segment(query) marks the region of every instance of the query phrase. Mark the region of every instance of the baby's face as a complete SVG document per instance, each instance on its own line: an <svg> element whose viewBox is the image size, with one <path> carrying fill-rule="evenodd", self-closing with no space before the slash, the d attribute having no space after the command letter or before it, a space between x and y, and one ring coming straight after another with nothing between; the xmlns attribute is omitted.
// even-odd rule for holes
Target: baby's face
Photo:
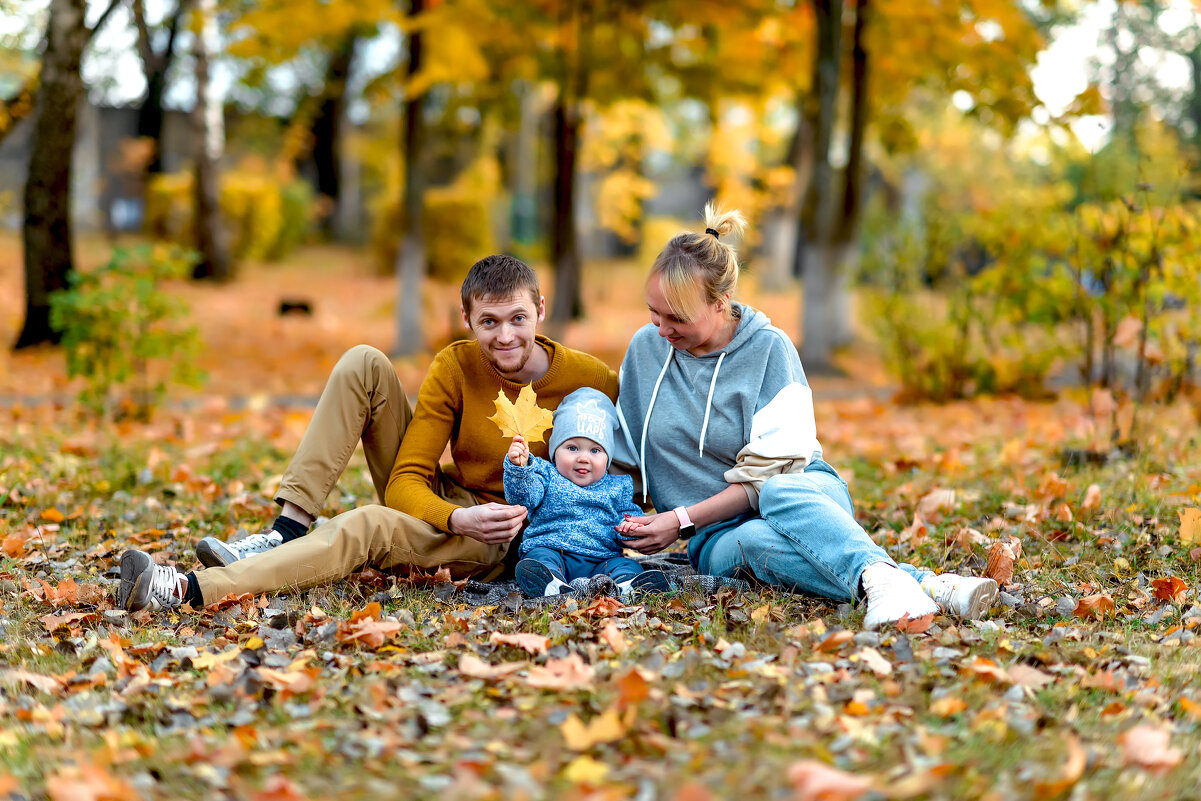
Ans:
<svg viewBox="0 0 1201 801"><path fill-rule="evenodd" d="M554 463L557 471L566 478L579 486L589 486L604 477L607 466L608 456L604 449L593 440L583 437L572 437L561 443L554 453Z"/></svg>

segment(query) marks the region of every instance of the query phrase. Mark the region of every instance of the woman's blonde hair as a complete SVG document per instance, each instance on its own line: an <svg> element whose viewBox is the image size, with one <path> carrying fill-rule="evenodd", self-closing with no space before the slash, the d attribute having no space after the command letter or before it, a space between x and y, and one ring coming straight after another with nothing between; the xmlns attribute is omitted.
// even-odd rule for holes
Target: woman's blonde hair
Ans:
<svg viewBox="0 0 1201 801"><path fill-rule="evenodd" d="M682 232L673 237L660 252L652 266L650 275L661 275L663 292L671 314L682 321L691 322L699 314L698 295L705 306L714 304L728 295L732 296L737 286L739 266L734 248L722 239L743 233L746 223L744 216L737 210L723 211L710 201L704 208L705 233Z"/></svg>

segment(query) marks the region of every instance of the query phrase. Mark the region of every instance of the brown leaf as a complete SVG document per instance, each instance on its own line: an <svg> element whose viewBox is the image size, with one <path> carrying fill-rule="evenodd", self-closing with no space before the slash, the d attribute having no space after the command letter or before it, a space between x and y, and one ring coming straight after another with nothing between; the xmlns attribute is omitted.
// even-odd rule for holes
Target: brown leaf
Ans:
<svg viewBox="0 0 1201 801"><path fill-rule="evenodd" d="M281 699L285 700L292 696L307 692L313 687L320 675L321 669L316 667L307 669L291 670L279 670L260 666L257 670L258 676L276 690L281 692Z"/></svg>
<svg viewBox="0 0 1201 801"><path fill-rule="evenodd" d="M1155 579L1151 582L1153 589L1153 596L1163 601L1174 603L1179 602L1184 594L1187 590L1188 586L1184 581L1177 577L1172 576L1170 577Z"/></svg>
<svg viewBox="0 0 1201 801"><path fill-rule="evenodd" d="M907 614L900 619L893 622L893 626L898 632L915 634L927 631L933 623L934 613L911 619Z"/></svg>
<svg viewBox="0 0 1201 801"><path fill-rule="evenodd" d="M619 708L624 709L637 704L649 697L650 686L637 668L632 668L615 681L619 692L617 704Z"/></svg>
<svg viewBox="0 0 1201 801"><path fill-rule="evenodd" d="M1084 618L1089 617L1101 618L1115 611L1115 603L1113 597L1106 594L1095 594L1081 598L1073 612L1075 616Z"/></svg>
<svg viewBox="0 0 1201 801"><path fill-rule="evenodd" d="M346 644L359 643L373 649L381 647L387 639L400 631L402 625L398 622L377 620L373 618L362 618L354 622L348 622L340 624L337 631L337 638L339 642Z"/></svg>
<svg viewBox="0 0 1201 801"><path fill-rule="evenodd" d="M836 651L846 643L853 639L854 633L848 630L839 630L831 633L816 646L816 651L824 653L831 653Z"/></svg>
<svg viewBox="0 0 1201 801"><path fill-rule="evenodd" d="M545 666L535 666L530 669L526 682L531 687L542 689L564 690L590 687L594 679L594 669L584 663L579 654L574 652L565 658L548 660Z"/></svg>
<svg viewBox="0 0 1201 801"><path fill-rule="evenodd" d="M50 694L59 692L64 686L64 682L56 677L19 670L5 670L0 673L0 684L9 686L26 683L43 692Z"/></svg>
<svg viewBox="0 0 1201 801"><path fill-rule="evenodd" d="M478 678L488 680L503 678L526 668L527 662L507 662L496 665L490 665L472 654L463 654L458 665L459 672L463 675L472 678Z"/></svg>
<svg viewBox="0 0 1201 801"><path fill-rule="evenodd" d="M689 781L680 787L671 801L713 801L713 795L704 783L697 781Z"/></svg>
<svg viewBox="0 0 1201 801"><path fill-rule="evenodd" d="M1062 763L1063 767L1059 774L1044 781L1034 782L1034 796L1038 799L1050 799L1055 798L1071 789L1082 777L1086 766L1086 755L1077 738L1072 734L1068 734L1066 740L1066 756Z"/></svg>
<svg viewBox="0 0 1201 801"><path fill-rule="evenodd" d="M593 601L586 607L579 611L581 615L592 617L607 617L615 614L626 607L620 600L611 596L600 596Z"/></svg>
<svg viewBox="0 0 1201 801"><path fill-rule="evenodd" d="M928 527L919 514L915 514L911 524L897 535L897 542L902 543L907 543L913 546L917 546L925 543L928 539Z"/></svg>
<svg viewBox="0 0 1201 801"><path fill-rule="evenodd" d="M1157 772L1165 772L1179 764L1183 756L1181 750L1170 747L1170 732L1165 729L1160 729L1147 725L1138 725L1119 736L1119 744L1123 747L1123 764L1136 766Z"/></svg>
<svg viewBox="0 0 1201 801"><path fill-rule="evenodd" d="M1003 542L997 542L990 547L988 555L988 562L983 575L994 580L1003 587L1012 581L1016 556L1011 545Z"/></svg>
<svg viewBox="0 0 1201 801"><path fill-rule="evenodd" d="M71 628L81 623L96 620L96 614L89 612L76 612L57 615L45 615L39 619L46 628L48 632L53 633L58 629L62 627Z"/></svg>
<svg viewBox="0 0 1201 801"><path fill-rule="evenodd" d="M938 488L929 492L919 500L915 514L915 519L919 518L930 523L937 523L941 521L945 513L954 512L957 506L957 494L955 490L942 488Z"/></svg>
<svg viewBox="0 0 1201 801"><path fill-rule="evenodd" d="M972 675L988 683L999 683L1011 681L1007 671L992 660L978 656L968 665L962 668L961 672Z"/></svg>
<svg viewBox="0 0 1201 801"><path fill-rule="evenodd" d="M1021 664L1013 664L1007 670L1009 680L1015 684L1025 687L1037 689L1054 681L1054 677L1029 665Z"/></svg>
<svg viewBox="0 0 1201 801"><path fill-rule="evenodd" d="M1087 489L1080 508L1083 510L1092 510L1100 508L1102 502L1101 487L1097 484L1091 484Z"/></svg>
<svg viewBox="0 0 1201 801"><path fill-rule="evenodd" d="M528 444L542 441L544 432L553 425L553 413L537 405L537 397L531 385L522 386L516 403L509 401L502 388L494 400L496 414L488 418L500 428L502 435L507 438L522 436Z"/></svg>
<svg viewBox="0 0 1201 801"><path fill-rule="evenodd" d="M794 790L794 801L850 801L859 798L872 789L872 781L866 777L859 776L839 770L817 760L805 760L789 766L788 779Z"/></svg>
<svg viewBox="0 0 1201 801"><path fill-rule="evenodd" d="M79 766L65 766L60 768L46 779L46 792L51 801L139 801L141 796L129 783L120 777L114 776L98 765L86 764Z"/></svg>
<svg viewBox="0 0 1201 801"><path fill-rule="evenodd" d="M522 649L533 655L539 655L546 652L550 644L550 639L543 635L528 633L522 633L506 634L494 631L489 638L489 643L507 645Z"/></svg>
<svg viewBox="0 0 1201 801"><path fill-rule="evenodd" d="M285 776L280 774L275 774L266 780L263 790L250 796L251 801L306 801L307 797L294 783Z"/></svg>

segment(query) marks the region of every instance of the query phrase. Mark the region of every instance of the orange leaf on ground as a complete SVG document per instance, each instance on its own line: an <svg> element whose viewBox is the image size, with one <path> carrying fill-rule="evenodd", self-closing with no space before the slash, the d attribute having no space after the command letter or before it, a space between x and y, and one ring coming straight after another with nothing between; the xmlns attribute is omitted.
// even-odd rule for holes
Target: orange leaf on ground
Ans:
<svg viewBox="0 0 1201 801"><path fill-rule="evenodd" d="M1188 508L1179 510L1180 524L1179 535L1182 543L1189 544L1201 542L1201 509L1195 508Z"/></svg>
<svg viewBox="0 0 1201 801"><path fill-rule="evenodd" d="M967 707L967 703L960 698L953 696L946 696L937 699L930 704L930 712L940 717L946 718L962 713Z"/></svg>
<svg viewBox="0 0 1201 801"><path fill-rule="evenodd" d="M561 690L585 688L591 686L594 679L594 669L583 662L579 654L573 653L563 659L549 659L545 666L535 666L530 669L526 682L530 686L536 688Z"/></svg>
<svg viewBox="0 0 1201 801"><path fill-rule="evenodd" d="M64 682L57 677L20 670L5 670L0 673L0 685L9 686L26 683L45 693L57 693L63 688Z"/></svg>
<svg viewBox="0 0 1201 801"><path fill-rule="evenodd" d="M817 760L806 760L794 764L788 768L788 780L793 785L795 801L850 801L859 798L872 789L872 782L868 777L859 776L839 770Z"/></svg>
<svg viewBox="0 0 1201 801"><path fill-rule="evenodd" d="M1044 781L1034 783L1034 797L1038 799L1048 799L1055 798L1071 789L1080 779L1083 775L1087 760L1086 754L1075 735L1069 734L1066 739L1066 756L1063 762L1063 767L1059 774Z"/></svg>
<svg viewBox="0 0 1201 801"><path fill-rule="evenodd" d="M547 636L530 633L522 633L506 634L494 631L489 638L489 643L507 645L523 649L532 655L539 655L545 653L550 646L550 640Z"/></svg>
<svg viewBox="0 0 1201 801"><path fill-rule="evenodd" d="M1163 601L1175 603L1179 601L1184 593L1188 589L1188 585L1182 580L1174 576L1165 578L1155 579L1151 582L1153 589L1153 596Z"/></svg>
<svg viewBox="0 0 1201 801"><path fill-rule="evenodd" d="M691 781L680 787L671 801L713 801L713 796L709 789L702 783L695 781Z"/></svg>
<svg viewBox="0 0 1201 801"><path fill-rule="evenodd" d="M121 778L110 774L103 767L87 764L82 766L65 766L46 778L46 792L51 801L139 801L142 797L128 782Z"/></svg>
<svg viewBox="0 0 1201 801"><path fill-rule="evenodd" d="M910 619L907 614L892 624L898 632L915 634L922 633L928 630L933 623L934 613Z"/></svg>
<svg viewBox="0 0 1201 801"><path fill-rule="evenodd" d="M624 708L638 704L649 696L649 685L637 668L632 668L620 677L616 682L619 694L617 703L619 708Z"/></svg>
<svg viewBox="0 0 1201 801"><path fill-rule="evenodd" d="M570 715L560 727L566 746L571 750L582 751L601 743L613 742L622 738L626 732L626 727L622 722L615 709L610 708L585 725L576 715Z"/></svg>
<svg viewBox="0 0 1201 801"><path fill-rule="evenodd" d="M59 615L45 615L39 619L46 628L48 632L52 633L62 627L70 628L84 622L92 621L96 619L95 613L87 612L77 612L75 613L67 613Z"/></svg>
<svg viewBox="0 0 1201 801"><path fill-rule="evenodd" d="M611 596L602 596L597 598L580 612L580 614L591 617L605 617L610 616L625 608L624 604L619 600Z"/></svg>
<svg viewBox="0 0 1201 801"><path fill-rule="evenodd" d="M291 781L285 776L277 774L268 778L264 785L263 790L251 796L251 801L306 801L307 796Z"/></svg>
<svg viewBox="0 0 1201 801"><path fill-rule="evenodd" d="M60 523L66 520L66 516L56 508L52 507L42 511L40 514L40 518L45 521L52 523Z"/></svg>
<svg viewBox="0 0 1201 801"><path fill-rule="evenodd" d="M1010 678L1005 668L998 665L992 660L982 657L976 657L972 663L962 668L961 672L972 675L988 683L996 683L1009 682Z"/></svg>
<svg viewBox="0 0 1201 801"><path fill-rule="evenodd" d="M472 654L462 654L458 668L461 674L468 677L488 680L502 678L527 668L527 662L507 662L496 665L490 665Z"/></svg>
<svg viewBox="0 0 1201 801"><path fill-rule="evenodd" d="M911 524L897 535L897 543L906 543L915 546L925 543L928 539L928 527L920 515L915 513L914 519Z"/></svg>
<svg viewBox="0 0 1201 801"><path fill-rule="evenodd" d="M1011 545L1003 542L998 542L990 546L987 565L984 571L984 576L994 580L1003 587L1012 581L1016 556Z"/></svg>
<svg viewBox="0 0 1201 801"><path fill-rule="evenodd" d="M1140 725L1128 730L1119 737L1119 744L1123 747L1123 764L1141 767L1153 771L1167 771L1179 764L1183 756L1181 750L1170 747L1170 732L1165 729L1160 729L1147 725Z"/></svg>
<svg viewBox="0 0 1201 801"><path fill-rule="evenodd" d="M839 630L831 633L816 646L816 650L823 653L831 653L836 651L842 646L853 639L854 633L848 630Z"/></svg>
<svg viewBox="0 0 1201 801"><path fill-rule="evenodd" d="M1100 618L1113 613L1115 609L1115 603L1113 597L1106 594L1094 594L1080 599L1072 614L1081 618L1094 617Z"/></svg>
<svg viewBox="0 0 1201 801"><path fill-rule="evenodd" d="M617 627L612 618L605 620L599 635L604 642L610 646L614 653L619 655L624 653L628 648L628 644L624 635Z"/></svg>
<svg viewBox="0 0 1201 801"><path fill-rule="evenodd" d="M1009 680L1015 684L1025 687L1037 689L1055 681L1053 676L1038 669L1024 664L1014 664L1007 669Z"/></svg>
<svg viewBox="0 0 1201 801"><path fill-rule="evenodd" d="M1101 490L1099 484L1091 484L1087 489L1080 508L1083 510L1088 510L1099 509L1102 503Z"/></svg>
<svg viewBox="0 0 1201 801"><path fill-rule="evenodd" d="M919 500L916 510L915 516L932 523L940 522L944 514L953 512L957 505L957 495L955 490L938 488L929 492Z"/></svg>
<svg viewBox="0 0 1201 801"><path fill-rule="evenodd" d="M400 631L402 625L398 622L384 621L369 618L365 618L354 622L340 624L337 631L337 638L339 642L346 644L359 643L373 649L381 647L387 639Z"/></svg>
<svg viewBox="0 0 1201 801"><path fill-rule="evenodd" d="M381 614L382 610L379 602L372 602L362 609L357 611L349 618L349 622L353 623L365 619L371 619L378 618Z"/></svg>

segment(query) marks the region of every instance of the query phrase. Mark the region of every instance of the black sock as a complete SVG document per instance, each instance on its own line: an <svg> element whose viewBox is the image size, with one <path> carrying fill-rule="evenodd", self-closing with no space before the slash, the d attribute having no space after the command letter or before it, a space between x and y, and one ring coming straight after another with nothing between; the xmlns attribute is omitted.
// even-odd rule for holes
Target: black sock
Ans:
<svg viewBox="0 0 1201 801"><path fill-rule="evenodd" d="M285 543L299 538L307 534L308 526L290 518L280 515L276 519L272 525L272 529L280 533Z"/></svg>
<svg viewBox="0 0 1201 801"><path fill-rule="evenodd" d="M188 572L186 575L188 586L184 597L183 602L197 608L202 608L204 604L199 583L194 572Z"/></svg>

